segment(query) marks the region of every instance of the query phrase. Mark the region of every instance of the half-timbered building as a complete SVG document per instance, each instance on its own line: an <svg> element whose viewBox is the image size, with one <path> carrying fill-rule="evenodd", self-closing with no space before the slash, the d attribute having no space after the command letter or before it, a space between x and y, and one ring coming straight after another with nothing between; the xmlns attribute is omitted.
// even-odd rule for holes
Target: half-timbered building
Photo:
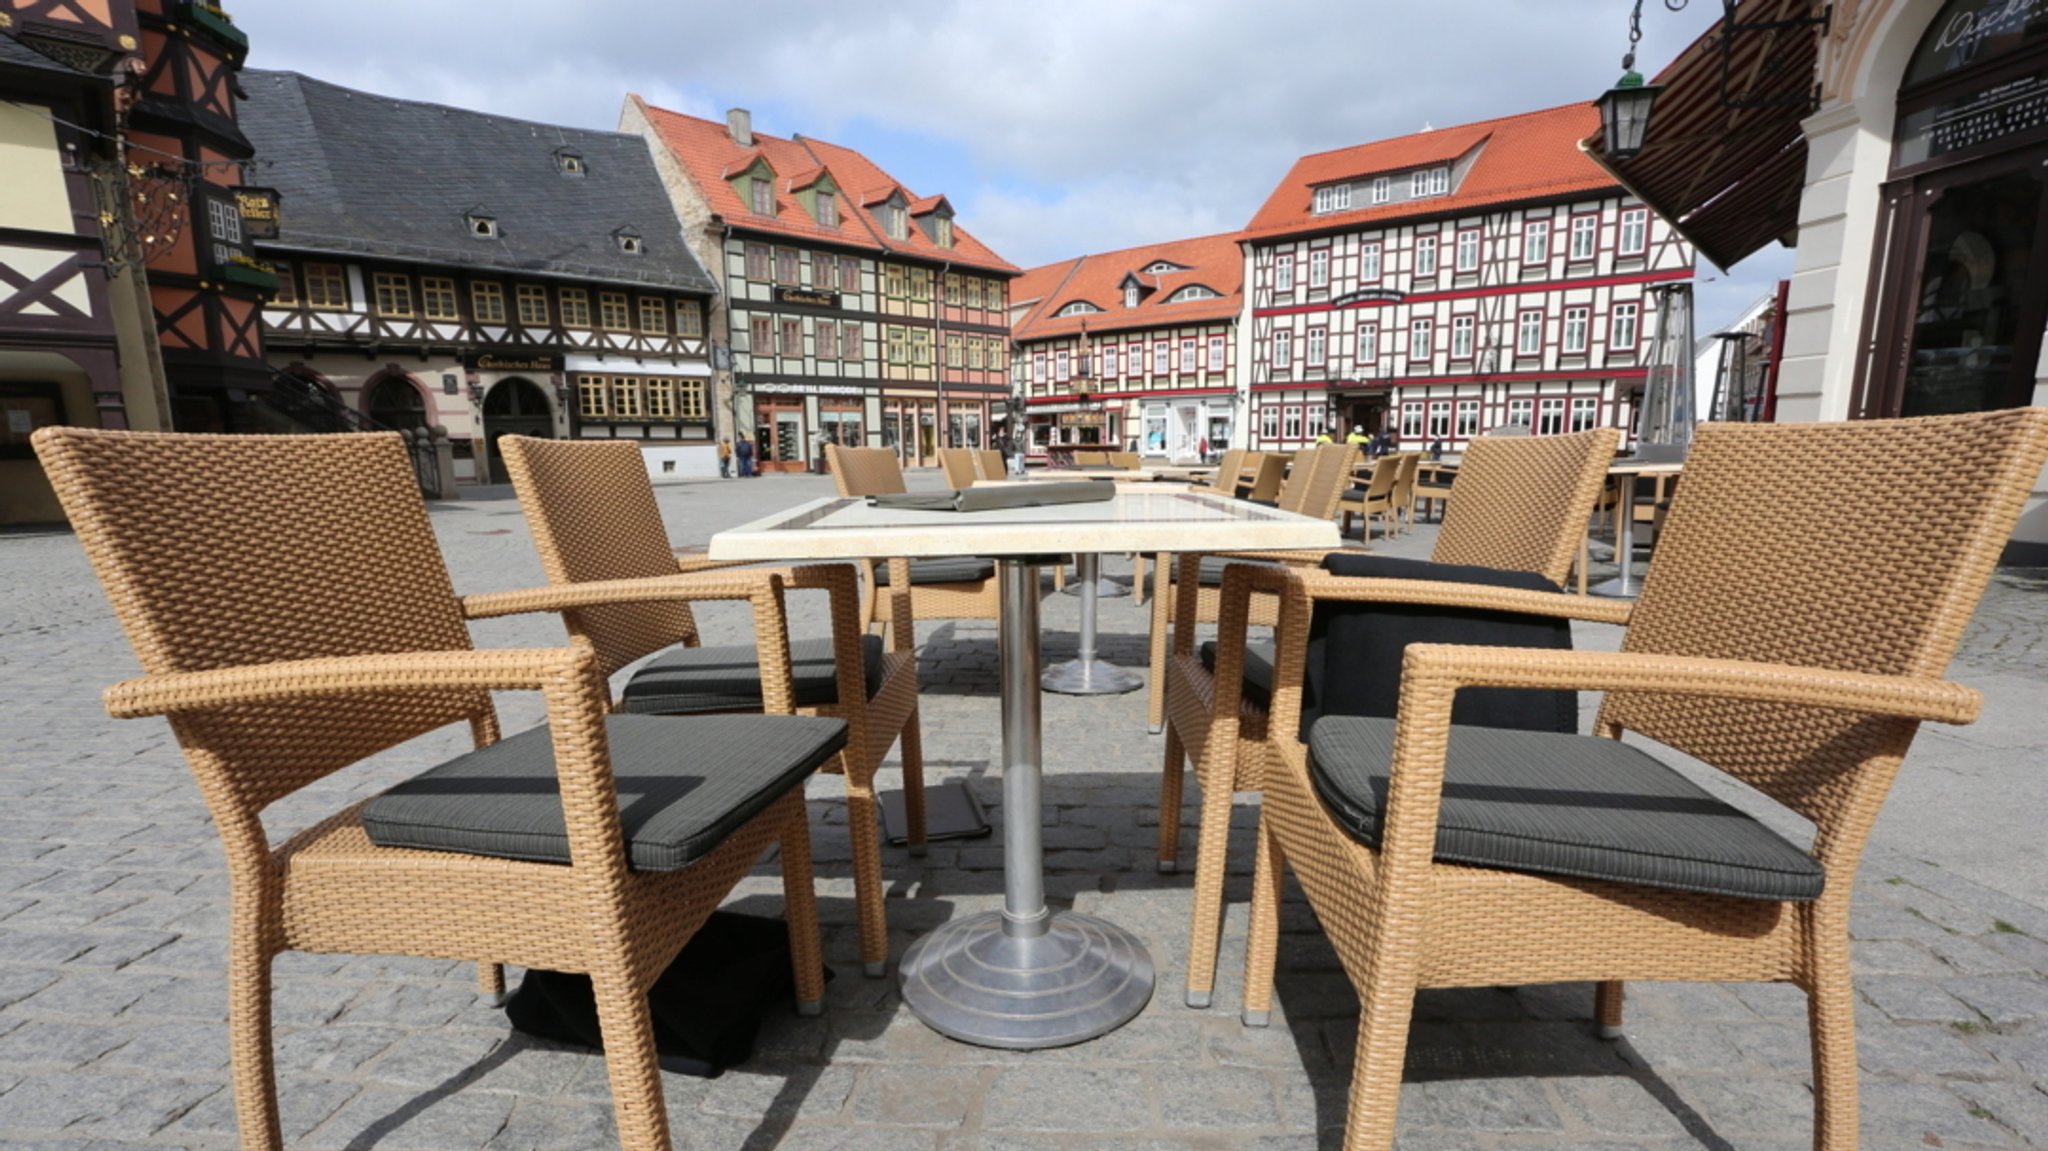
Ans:
<svg viewBox="0 0 2048 1151"><path fill-rule="evenodd" d="M493 442L504 434L638 440L655 475L717 474L705 321L715 284L686 246L644 140L636 135L568 128L354 91L293 73L251 71L244 122L265 161L262 179L278 191L274 234L256 242L279 279L276 299L263 316L271 362L354 410L391 427L444 426L455 448L458 479L503 481ZM426 168L454 173L453 179L410 178Z"/></svg>
<svg viewBox="0 0 2048 1151"><path fill-rule="evenodd" d="M983 447L1008 395L1008 284L1019 270L960 227L945 196L918 196L858 151L799 135L784 139L753 131L750 113L734 108L723 123L665 111L629 95L620 127L647 136L689 241L723 287L711 329L729 341L732 371L718 406L728 425L753 438L764 470L798 470L821 463L823 443L893 447L907 465L931 465L940 446Z"/></svg>
<svg viewBox="0 0 2048 1151"><path fill-rule="evenodd" d="M1295 163L1244 233L1246 316L1239 338L1250 373L1249 446L1286 449L1308 445L1327 424L1340 439L1354 429L1391 432L1402 448L1458 452L1471 436L1514 423L1541 435L1607 425L1630 430L1654 340L1656 288L1693 277L1693 248L1579 150L1578 141L1599 126L1593 105L1576 104L1310 155Z"/></svg>
<svg viewBox="0 0 2048 1151"><path fill-rule="evenodd" d="M1030 455L1043 456L1049 448L1096 444L1135 448L1150 457L1193 462L1203 445L1230 444L1241 408L1237 327L1242 304L1243 265L1235 235L1219 235L1088 255L1026 271L1012 293L1024 312L1013 327L1013 373L1025 406Z"/></svg>

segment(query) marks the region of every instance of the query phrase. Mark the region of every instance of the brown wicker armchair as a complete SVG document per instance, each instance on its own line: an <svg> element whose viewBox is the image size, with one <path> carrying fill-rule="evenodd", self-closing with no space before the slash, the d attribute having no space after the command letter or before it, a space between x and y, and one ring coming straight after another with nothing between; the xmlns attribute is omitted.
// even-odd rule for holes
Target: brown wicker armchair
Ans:
<svg viewBox="0 0 2048 1151"><path fill-rule="evenodd" d="M940 464L947 487L957 490L972 487L979 476L974 452L969 449L940 448L938 453Z"/></svg>
<svg viewBox="0 0 2048 1151"><path fill-rule="evenodd" d="M687 600L636 603L643 581L673 578L677 569L639 445L628 441L567 441L505 436L499 445L548 579L558 586L608 582L615 590L615 605L591 604L562 613L573 642L594 652L607 676L655 652L664 653L633 674L614 705L621 713L671 715L759 710L761 672L753 646L704 647ZM917 706L918 674L907 602L899 602L901 617L890 652L862 627L855 571L850 564L821 565L807 575L806 584L825 584L831 597L832 637L791 646L798 712L840 718L850 726L845 778L862 958L870 977L884 974L888 945L873 776L901 736L908 839L913 854L923 854L925 840L921 736Z"/></svg>
<svg viewBox="0 0 2048 1151"><path fill-rule="evenodd" d="M1175 608L1175 597L1162 591L1159 584L1173 585L1184 579L1169 552L1154 556L1154 591L1150 638L1150 685L1148 705L1148 729L1155 733L1163 729L1165 710L1165 675L1169 629L1191 633L1197 624L1216 621L1221 572L1230 556L1180 556L1183 565L1192 563L1196 577L1190 606ZM1327 444L1293 456L1293 466L1277 502L1280 509L1320 519L1332 519L1348 478L1357 466L1361 449L1351 444ZM1246 558L1285 560L1313 560L1321 558L1321 552L1304 555L1270 553ZM1272 626L1271 603L1254 607L1254 624ZM1263 458L1268 466L1285 467L1286 457L1270 454Z"/></svg>
<svg viewBox="0 0 2048 1151"><path fill-rule="evenodd" d="M1621 652L1558 652L1416 644L1405 653L1398 719L1323 718L1306 745L1291 741L1267 775L1246 982L1248 1012L1270 1005L1282 866L1294 870L1362 1000L1345 1147L1377 1151L1392 1147L1411 1009L1417 989L1597 980L1594 1011L1604 1034L1619 1034L1624 980L1789 982L1807 993L1815 1089L1813 1147L1833 1151L1858 1147L1857 1057L1848 929L1854 872L1882 803L1921 722L1971 723L1981 707L1978 693L1941 679L2048 453L2048 410L2038 408L1925 419L1801 425L1710 425L1700 428ZM1606 690L1594 736L1492 733L1447 722L1455 692L1471 687ZM1659 742L1745 784L1814 825L1811 845L1788 842L1619 738L1626 731ZM1281 594L1280 668L1299 667L1309 602L1298 573L1241 565L1225 584L1233 616L1260 583ZM1300 680L1284 669L1275 686L1272 725L1287 731L1301 708ZM1549 837L1525 855L1505 850L1501 818ZM1898 546L1897 524L1918 526L1913 548Z"/></svg>
<svg viewBox="0 0 2048 1151"><path fill-rule="evenodd" d="M1209 1006L1220 935L1230 817L1236 793L1257 791L1285 745L1295 742L1294 728L1270 725L1265 699L1247 697L1242 689L1245 643L1238 643L1237 670L1227 672L1220 649L1213 674L1194 644L1192 629L1175 629L1165 674L1167 735L1162 780L1158 848L1159 870L1171 873L1177 866L1185 762L1192 761L1202 792L1186 992L1189 1006ZM1474 440L1458 478L1459 499L1440 530L1430 559L1435 563L1534 573L1559 587L1569 571L1591 507L1620 438L1614 428L1567 435ZM1430 603L1429 590L1448 591L1453 605L1475 594L1471 585L1339 578L1313 568L1303 573L1311 598L1348 599L1388 598L1391 588L1407 603ZM1541 614L1565 613L1617 622L1626 617L1626 605L1571 597ZM1251 624L1264 627L1273 602L1256 596L1248 608ZM1269 681L1274 650L1252 645L1250 659L1264 664ZM1242 637L1243 625L1223 618L1218 634ZM1238 717L1226 732L1217 721L1225 713ZM1381 470L1396 469L1395 459L1382 459Z"/></svg>
<svg viewBox="0 0 2048 1151"><path fill-rule="evenodd" d="M868 625L890 622L892 616L884 611L881 592L884 587L910 587L910 613L914 619L998 619L999 611L998 589L993 562L967 557L932 560L862 560L866 606L862 616ZM900 463L892 450L876 448L848 448L827 444L827 462L841 497L858 497L906 492Z"/></svg>
<svg viewBox="0 0 2048 1151"><path fill-rule="evenodd" d="M271 1035L272 957L286 950L494 960L591 975L622 1145L646 1151L671 1147L646 990L764 851L779 848L799 1004L815 1012L823 990L802 780L845 739L841 721L783 715L672 719L613 715L600 661L587 649L473 650L464 617L560 608L551 588L457 601L398 435L208 436L104 432L43 428L32 441L145 671L105 693L115 717L167 716L223 839L230 885L228 1029L240 1143L253 1151L281 1146ZM274 845L260 819L266 807L360 760L441 727L466 723L478 748L384 795L346 808ZM417 784L488 830L490 811L520 808L496 833L524 846L496 854L375 846L364 812ZM781 573L676 576L676 592L724 594L754 605L765 652L785 650ZM491 691L540 691L547 705L547 725L501 741ZM693 854L651 861L643 852L681 850L653 833L689 813L705 819ZM769 658L765 711L789 712L793 693L786 660ZM503 990L499 968L480 968L485 991Z"/></svg>
<svg viewBox="0 0 2048 1151"><path fill-rule="evenodd" d="M1370 477L1363 486L1348 490L1341 494L1339 509L1341 513L1340 534L1348 537L1354 514L1362 519L1362 539L1370 539L1372 524L1376 518L1384 517L1386 522L1381 532L1383 538L1392 535L1398 523L1395 493L1402 471L1401 463L1413 454L1398 454L1383 457L1373 466Z"/></svg>

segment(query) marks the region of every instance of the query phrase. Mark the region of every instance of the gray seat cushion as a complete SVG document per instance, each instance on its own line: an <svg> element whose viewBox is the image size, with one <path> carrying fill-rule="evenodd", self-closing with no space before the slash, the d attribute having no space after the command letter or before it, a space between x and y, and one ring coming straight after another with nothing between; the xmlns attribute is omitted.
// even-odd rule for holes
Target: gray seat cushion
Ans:
<svg viewBox="0 0 2048 1151"><path fill-rule="evenodd" d="M1821 893L1825 872L1809 853L1707 792L1637 747L1598 737L1453 725L1435 855L1441 861L1507 870L1578 877L1750 899L1809 902ZM1334 715L1318 720L1310 734L1311 779L1324 804L1348 834L1370 847L1379 846L1396 720Z"/></svg>
<svg viewBox="0 0 2048 1151"><path fill-rule="evenodd" d="M995 569L994 561L971 557L949 557L929 559L912 559L909 565L912 586L934 584L967 583L993 578ZM876 582L882 586L889 586L890 578L887 564L877 563L876 568Z"/></svg>
<svg viewBox="0 0 2048 1151"><path fill-rule="evenodd" d="M1274 664L1277 647L1272 641L1248 641L1245 646L1242 697L1262 708L1270 708L1275 678ZM1199 656L1204 667L1213 674L1215 670L1218 646L1217 640L1203 642L1199 650Z"/></svg>
<svg viewBox="0 0 2048 1151"><path fill-rule="evenodd" d="M1225 570L1231 563L1271 563L1276 561L1250 559L1242 556L1228 556L1204 555L1199 562L1199 583L1206 587L1221 587ZM1169 582L1177 582L1179 573L1178 560L1169 562Z"/></svg>
<svg viewBox="0 0 2048 1151"><path fill-rule="evenodd" d="M758 649L750 646L672 648L635 673L621 693L621 709L629 713L667 715L707 712L759 710L763 705ZM796 707L829 706L837 701L837 681L831 638L791 641L790 649ZM863 678L869 697L878 689L882 675L883 643L879 636L862 636Z"/></svg>
<svg viewBox="0 0 2048 1151"><path fill-rule="evenodd" d="M615 715L606 718L606 732L631 868L644 871L678 870L712 852L727 836L803 781L845 745L847 728L843 720L811 717L763 716L666 717ZM540 862L569 863L569 851L548 727L542 726L467 753L396 786L365 804L362 820L371 842L384 846L453 851Z"/></svg>

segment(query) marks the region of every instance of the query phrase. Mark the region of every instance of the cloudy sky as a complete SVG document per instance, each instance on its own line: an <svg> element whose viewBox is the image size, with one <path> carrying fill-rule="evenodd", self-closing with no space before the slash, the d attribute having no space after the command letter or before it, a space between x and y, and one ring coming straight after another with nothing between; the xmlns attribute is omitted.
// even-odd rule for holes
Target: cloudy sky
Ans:
<svg viewBox="0 0 2048 1151"><path fill-rule="evenodd" d="M1184 0L904 0L884 5L772 0L698 2L493 0L489 5L383 0L330 5L293 0L229 0L235 20L252 38L251 67L292 70L366 91L575 126L613 129L626 91L672 110L719 119L732 106L751 108L758 131L810 135L862 150L918 194L947 193L967 229L1025 268L1084 253L1241 228L1299 155L1594 97L1614 81L1627 40L1628 0L1433 0L1429 3ZM1731 318L1791 270L1790 252L1773 247L1725 276L1702 262L1698 324L1702 335ZM1645 5L1641 70L1653 73L1712 24L1722 6L1697 0L1675 14L1655 0Z"/></svg>

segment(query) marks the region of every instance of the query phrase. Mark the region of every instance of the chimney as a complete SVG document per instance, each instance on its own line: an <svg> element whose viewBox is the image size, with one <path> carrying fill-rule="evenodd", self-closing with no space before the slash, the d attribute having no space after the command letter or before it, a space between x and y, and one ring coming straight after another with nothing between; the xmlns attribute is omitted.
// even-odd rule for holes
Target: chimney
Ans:
<svg viewBox="0 0 2048 1151"><path fill-rule="evenodd" d="M729 133L734 142L743 147L751 147L753 143L750 112L743 108L733 108L727 112L727 121Z"/></svg>

